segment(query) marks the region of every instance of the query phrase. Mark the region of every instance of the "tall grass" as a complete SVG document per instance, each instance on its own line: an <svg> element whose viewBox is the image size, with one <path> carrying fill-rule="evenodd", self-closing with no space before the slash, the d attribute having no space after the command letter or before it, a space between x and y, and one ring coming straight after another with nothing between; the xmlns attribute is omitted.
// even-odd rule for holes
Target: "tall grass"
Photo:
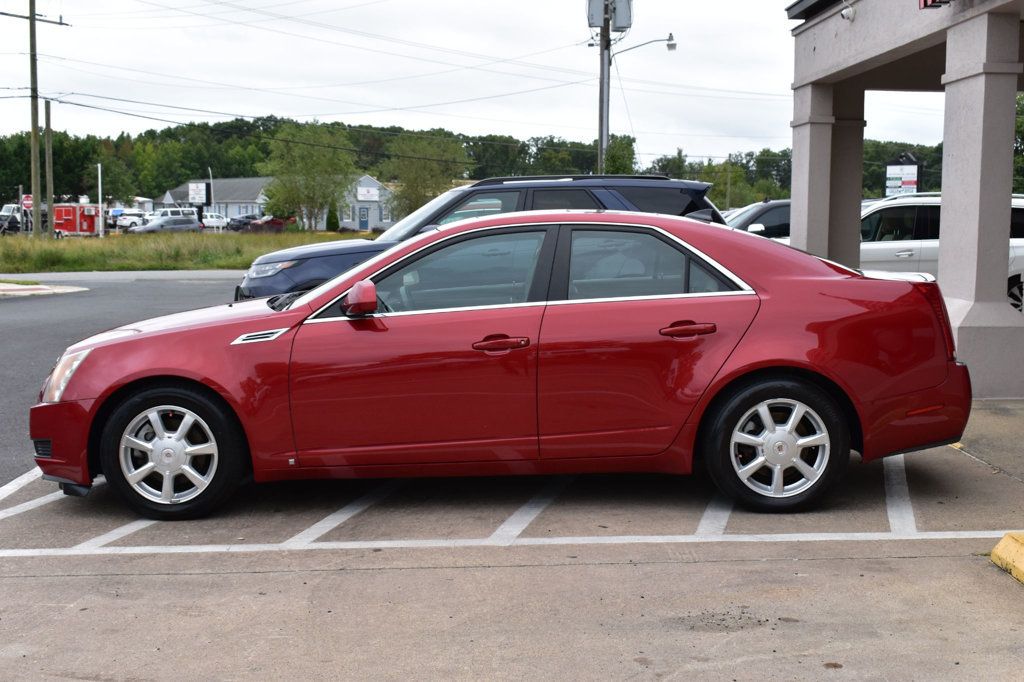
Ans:
<svg viewBox="0 0 1024 682"><path fill-rule="evenodd" d="M298 232L277 234L202 233L172 234L112 235L105 238L67 238L60 240L49 238L32 238L22 235L0 238L0 273L133 270L247 269L254 258L272 251L305 244L351 238L373 238L367 233Z"/></svg>

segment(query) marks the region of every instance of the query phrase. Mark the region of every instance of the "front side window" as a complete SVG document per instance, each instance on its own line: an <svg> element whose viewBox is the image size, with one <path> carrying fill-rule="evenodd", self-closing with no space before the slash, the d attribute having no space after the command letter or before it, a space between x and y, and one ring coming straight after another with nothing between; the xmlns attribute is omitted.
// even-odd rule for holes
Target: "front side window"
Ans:
<svg viewBox="0 0 1024 682"><path fill-rule="evenodd" d="M916 216L916 206L902 206L883 209L873 213L862 220L861 232L863 241L897 241L912 240L914 236L914 227Z"/></svg>
<svg viewBox="0 0 1024 682"><path fill-rule="evenodd" d="M788 205L774 208L767 211L758 218L754 220L754 223L761 224L765 229L757 234L767 238L781 238L790 236L790 208Z"/></svg>
<svg viewBox="0 0 1024 682"><path fill-rule="evenodd" d="M541 230L474 237L457 242L434 251L397 270L388 273L375 284L383 312L402 312L526 303L546 233Z"/></svg>
<svg viewBox="0 0 1024 682"><path fill-rule="evenodd" d="M734 289L696 259L649 233L600 230L574 230L572 234L569 274L568 299L573 300L649 296L727 291Z"/></svg>
<svg viewBox="0 0 1024 682"><path fill-rule="evenodd" d="M519 191L476 192L460 203L452 210L435 222L440 225L464 219L489 216L515 211L518 205L520 195Z"/></svg>

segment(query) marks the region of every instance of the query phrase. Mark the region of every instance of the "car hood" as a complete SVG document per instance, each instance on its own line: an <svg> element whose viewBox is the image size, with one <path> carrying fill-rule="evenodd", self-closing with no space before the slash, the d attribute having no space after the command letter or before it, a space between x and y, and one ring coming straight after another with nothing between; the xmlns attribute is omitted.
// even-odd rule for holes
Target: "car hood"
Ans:
<svg viewBox="0 0 1024 682"><path fill-rule="evenodd" d="M69 351L83 350L143 336L206 327L265 320L282 314L270 309L265 299L257 299L193 310L145 320L121 326L87 338L69 347ZM290 324L282 318L280 326L285 327Z"/></svg>
<svg viewBox="0 0 1024 682"><path fill-rule="evenodd" d="M336 255L384 251L398 242L381 242L363 239L346 239L305 245L284 249L260 256L254 260L253 264L261 264Z"/></svg>

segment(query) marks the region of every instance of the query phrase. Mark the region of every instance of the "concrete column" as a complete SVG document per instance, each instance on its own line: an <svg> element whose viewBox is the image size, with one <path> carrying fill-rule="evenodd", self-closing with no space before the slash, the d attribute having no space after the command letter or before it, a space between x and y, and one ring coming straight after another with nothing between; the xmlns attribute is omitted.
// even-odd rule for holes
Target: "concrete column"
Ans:
<svg viewBox="0 0 1024 682"><path fill-rule="evenodd" d="M946 297L960 358L969 364L977 397L1020 397L1024 379L1024 365L1020 361L1020 350L1024 345L1024 317L1012 309L1006 298L1016 91L1020 65L1019 15L986 13L947 29L946 72L942 79L945 89L942 224L939 254L939 282Z"/></svg>
<svg viewBox="0 0 1024 682"><path fill-rule="evenodd" d="M832 85L813 83L794 89L794 118L791 125L793 129L791 228L790 239L792 246L817 255L827 257L829 252L829 233L831 177L832 166L833 92Z"/></svg>
<svg viewBox="0 0 1024 682"><path fill-rule="evenodd" d="M863 193L864 105L864 89L855 87L838 85L834 87L834 97L833 110L836 118L832 131L832 154L831 163L827 258L853 268L860 267L860 216Z"/></svg>

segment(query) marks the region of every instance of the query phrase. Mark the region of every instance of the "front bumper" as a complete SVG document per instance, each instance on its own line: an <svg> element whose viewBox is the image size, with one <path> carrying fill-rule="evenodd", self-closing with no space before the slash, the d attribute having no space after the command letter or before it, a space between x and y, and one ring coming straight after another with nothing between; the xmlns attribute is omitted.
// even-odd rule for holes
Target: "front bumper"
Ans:
<svg viewBox="0 0 1024 682"><path fill-rule="evenodd" d="M868 461L893 454L914 451L958 441L965 430L971 410L972 390L968 368L960 362L951 362L945 383L928 389L875 402L867 406L863 422L864 447L863 460Z"/></svg>
<svg viewBox="0 0 1024 682"><path fill-rule="evenodd" d="M89 486L92 480L88 460L88 437L94 400L41 403L30 408L29 430L31 439L35 441L50 441L50 457L36 456L35 462L47 478Z"/></svg>

